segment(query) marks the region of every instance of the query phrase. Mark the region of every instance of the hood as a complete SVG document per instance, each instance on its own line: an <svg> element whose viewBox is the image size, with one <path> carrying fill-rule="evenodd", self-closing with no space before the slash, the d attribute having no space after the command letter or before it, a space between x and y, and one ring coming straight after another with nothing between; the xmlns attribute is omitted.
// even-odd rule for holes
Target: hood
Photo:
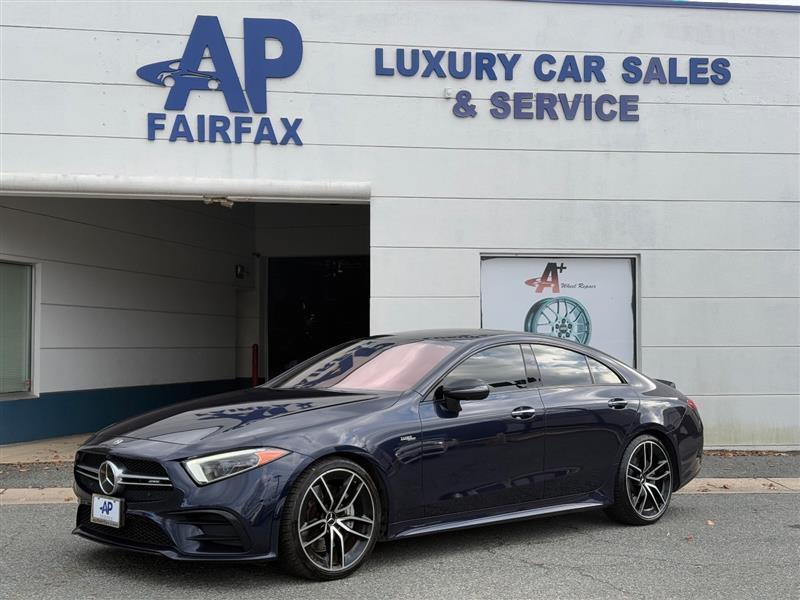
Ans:
<svg viewBox="0 0 800 600"><path fill-rule="evenodd" d="M256 387L174 404L114 424L97 433L88 443L96 445L115 437L122 437L186 445L221 437L240 438L257 437L282 432L293 426L299 426L296 420L285 418L306 413L314 413L307 418L314 422L331 417L319 413L330 413L324 409L351 405L348 413L371 410L363 404L371 404L370 400L385 399L386 397L371 393L358 393L313 389L279 389Z"/></svg>

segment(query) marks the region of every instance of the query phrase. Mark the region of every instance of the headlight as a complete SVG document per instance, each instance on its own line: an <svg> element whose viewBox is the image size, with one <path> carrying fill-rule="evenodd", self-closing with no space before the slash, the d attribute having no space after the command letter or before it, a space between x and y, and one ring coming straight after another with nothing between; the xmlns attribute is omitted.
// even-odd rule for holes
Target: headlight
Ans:
<svg viewBox="0 0 800 600"><path fill-rule="evenodd" d="M288 451L274 448L259 448L253 449L234 451L186 460L183 464L194 481L199 485L204 485L242 473L278 459L288 454Z"/></svg>

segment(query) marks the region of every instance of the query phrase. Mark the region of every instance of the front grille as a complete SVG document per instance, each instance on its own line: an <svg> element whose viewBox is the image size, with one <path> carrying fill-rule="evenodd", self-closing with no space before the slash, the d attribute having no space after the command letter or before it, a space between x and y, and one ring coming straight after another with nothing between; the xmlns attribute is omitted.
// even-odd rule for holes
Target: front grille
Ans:
<svg viewBox="0 0 800 600"><path fill-rule="evenodd" d="M167 477L167 473L163 466L157 462L145 460L120 457L112 457L115 461L119 461L121 467L127 472L133 473L146 476L161 477Z"/></svg>
<svg viewBox="0 0 800 600"><path fill-rule="evenodd" d="M91 512L89 505L79 504L77 514L76 525L83 531L109 540L151 547L172 547L172 541L159 525L148 518L138 515L127 514L122 527L118 529L98 524L92 523L90 519Z"/></svg>
<svg viewBox="0 0 800 600"><path fill-rule="evenodd" d="M110 460L122 470L122 484L114 496L124 498L130 502L155 502L167 499L175 493L167 472L161 464L155 461L104 454L93 452L79 452L76 457L75 468L74 472L76 481L83 490L89 493L104 493L100 487L97 473L100 466L105 460Z"/></svg>
<svg viewBox="0 0 800 600"><path fill-rule="evenodd" d="M155 488L141 487L143 486L130 487L124 486L113 496L127 499L125 500L132 503L145 502L159 502L173 497L177 492L172 488L167 488L161 487ZM97 480L76 471L75 477L79 486L85 491L91 494L106 494L101 490Z"/></svg>
<svg viewBox="0 0 800 600"><path fill-rule="evenodd" d="M81 488L88 492L101 494L102 492L100 488L99 483L96 478L92 477L81 472L76 470L75 473L75 477L76 481Z"/></svg>
<svg viewBox="0 0 800 600"><path fill-rule="evenodd" d="M129 458L121 456L116 456L112 454L103 454L91 452L79 452L76 457L75 465L83 465L97 470L101 464L107 460L111 460L126 472L145 476L160 477L168 477L167 472L161 464L155 461Z"/></svg>
<svg viewBox="0 0 800 600"><path fill-rule="evenodd" d="M101 454L86 452L78 452L75 459L75 464L85 465L92 468L97 469L104 460L106 460L107 456Z"/></svg>

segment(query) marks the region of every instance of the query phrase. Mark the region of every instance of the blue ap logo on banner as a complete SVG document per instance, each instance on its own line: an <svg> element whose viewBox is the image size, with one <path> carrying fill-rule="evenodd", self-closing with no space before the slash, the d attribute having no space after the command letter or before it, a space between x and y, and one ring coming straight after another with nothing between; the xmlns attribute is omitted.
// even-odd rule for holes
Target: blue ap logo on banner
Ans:
<svg viewBox="0 0 800 600"><path fill-rule="evenodd" d="M204 91L222 93L230 113L267 113L267 93L270 79L289 77L297 71L302 61L303 49L302 37L297 27L288 20L247 18L243 19L244 70L244 87L232 58L218 18L214 16L197 16L181 58L161 61L143 66L136 71L141 79L169 89L164 106L167 111L180 111L185 110L191 91ZM302 119L279 118L283 132L278 138L271 117L261 117L256 124L251 116L197 115L193 126L184 114L177 114L169 124L167 113L148 113L148 140L156 139L156 131L169 131L169 141L179 140L205 142L241 143L245 138L255 144L268 143L275 145L302 144L298 131ZM266 58L266 42L269 38L280 42L282 49L278 57ZM200 69L204 58L212 60L214 71Z"/></svg>

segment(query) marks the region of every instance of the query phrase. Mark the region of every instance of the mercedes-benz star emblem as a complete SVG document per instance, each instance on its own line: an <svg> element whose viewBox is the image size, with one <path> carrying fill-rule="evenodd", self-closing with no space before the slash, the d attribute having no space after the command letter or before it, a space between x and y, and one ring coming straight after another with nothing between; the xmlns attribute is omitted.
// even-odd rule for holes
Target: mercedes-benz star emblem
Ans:
<svg viewBox="0 0 800 600"><path fill-rule="evenodd" d="M107 494L112 494L116 492L121 485L120 481L122 473L121 469L111 461L104 461L100 466L98 470L98 477L99 485L102 491Z"/></svg>
<svg viewBox="0 0 800 600"><path fill-rule="evenodd" d="M110 444L115 446L120 444L124 442L125 440L122 438L115 438Z"/></svg>

